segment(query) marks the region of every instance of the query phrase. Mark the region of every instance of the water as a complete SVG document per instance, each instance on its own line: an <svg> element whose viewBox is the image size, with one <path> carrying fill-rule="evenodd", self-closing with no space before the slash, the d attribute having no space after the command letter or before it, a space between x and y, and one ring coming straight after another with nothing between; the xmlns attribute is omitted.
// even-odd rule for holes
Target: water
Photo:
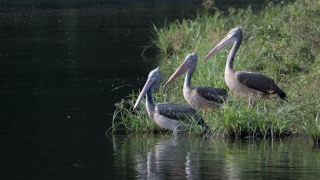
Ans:
<svg viewBox="0 0 320 180"><path fill-rule="evenodd" d="M115 164L115 176L119 179L128 179L135 177L138 179L318 179L320 172L320 162L319 149L313 146L312 142L307 139L299 138L276 140L239 140L205 139L194 137L187 137L183 136L179 137L161 136L131 136L113 137Z"/></svg>
<svg viewBox="0 0 320 180"><path fill-rule="evenodd" d="M0 17L0 103L0 116L1 168L0 179L13 178L67 178L88 179L94 177L113 177L112 160L112 145L106 138L104 134L111 124L113 111L115 110L114 103L142 84L141 75L157 65L158 61L155 57L155 53L147 52L145 59L140 56L143 47L149 40L149 36L144 36L148 30L148 26L140 27L147 22L139 18L142 22L128 20L132 13L125 14L110 12L107 8L93 7L91 8L60 8L56 9L48 8L35 9L31 8L7 9L2 11Z"/></svg>
<svg viewBox="0 0 320 180"><path fill-rule="evenodd" d="M114 104L133 90L138 90L142 86L149 71L157 66L159 62L158 54L155 49L150 48L145 52L144 57L140 55L150 40L152 23L161 26L164 22L183 17L194 17L202 2L191 2L186 6L181 6L181 2L163 4L156 1L136 1L128 3L124 1L71 1L65 2L45 0L35 0L13 1L0 1L0 158L0 179L91 179L122 178L131 179L138 176L136 163L131 161L120 161L118 159L135 157L136 148L132 147L125 152L118 150L119 146L131 144L144 149L139 166L141 173L141 177L146 177L145 170L146 165L144 159L153 146L166 149L166 145L154 145L159 141L165 140L164 137L143 137L141 142L134 138L106 137L104 133L110 127L113 113L115 109ZM179 154L181 150L183 155L171 160L171 164L167 169L159 162L160 169L158 174L169 172L163 176L173 176L174 172L168 171L176 166L179 170L189 156L192 162L188 171L195 167L197 173L195 177L206 173L213 165L206 162L206 155L215 156L211 150L206 149L205 143L214 143L199 139L191 142L187 139L167 146L174 148L170 152L177 152L167 157ZM299 149L298 154L308 152L308 157L319 151L306 142ZM318 158L312 158L313 162L303 162L301 172L307 172L306 167L318 167L315 162ZM191 151L188 157L190 143L195 145L204 144ZM193 160L195 154L200 157L194 165ZM223 167L214 167L218 170L225 171ZM154 142L143 147L145 142ZM224 150L226 146L216 147ZM150 7L159 7L154 10ZM244 145L249 146L245 141ZM185 150L180 149L185 146Z"/></svg>
<svg viewBox="0 0 320 180"><path fill-rule="evenodd" d="M100 3L87 1L83 4L72 1L68 3L41 1L1 1L0 22L0 139L1 146L0 151L0 179L20 179L33 178L52 179L77 179L110 178L114 177L112 143L105 136L105 131L111 126L112 116L115 109L114 103L126 96L133 90L141 87L148 71L158 65L157 52L153 49L148 49L145 53L145 58L140 55L150 40L152 23L159 24L184 14L180 8L170 15L149 10L133 3L130 8L114 1L115 5L111 6Z"/></svg>

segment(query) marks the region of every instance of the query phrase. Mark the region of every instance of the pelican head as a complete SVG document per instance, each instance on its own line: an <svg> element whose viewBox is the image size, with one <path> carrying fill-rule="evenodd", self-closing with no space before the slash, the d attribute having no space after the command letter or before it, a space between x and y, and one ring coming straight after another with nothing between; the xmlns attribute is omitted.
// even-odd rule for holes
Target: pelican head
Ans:
<svg viewBox="0 0 320 180"><path fill-rule="evenodd" d="M233 29L229 31L229 32L225 38L209 52L203 60L204 61L206 61L211 57L217 53L222 49L228 45L233 43L237 41L241 41L242 39L242 31L240 27L237 27Z"/></svg>
<svg viewBox="0 0 320 180"><path fill-rule="evenodd" d="M138 97L134 106L133 110L135 110L137 106L145 95L147 94L150 89L151 91L151 93L159 86L162 79L162 74L158 66L157 68L153 70L149 73L148 78L143 88Z"/></svg>
<svg viewBox="0 0 320 180"><path fill-rule="evenodd" d="M176 79L178 77L185 73L186 71L192 68L195 68L197 64L198 58L197 54L195 53L191 53L193 54L188 54L185 59L183 63L177 68L175 72L174 72L166 83L169 83Z"/></svg>

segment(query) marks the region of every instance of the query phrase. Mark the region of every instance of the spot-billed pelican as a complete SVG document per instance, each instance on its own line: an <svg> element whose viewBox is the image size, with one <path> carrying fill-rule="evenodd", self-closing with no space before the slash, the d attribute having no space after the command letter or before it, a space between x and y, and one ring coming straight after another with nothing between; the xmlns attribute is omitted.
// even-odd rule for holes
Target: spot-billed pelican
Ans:
<svg viewBox="0 0 320 180"><path fill-rule="evenodd" d="M196 126L200 126L202 128L206 129L206 125L203 119L197 113L193 108L187 105L178 104L170 103L159 103L155 104L153 100L153 92L157 89L161 82L162 78L162 74L158 67L150 72L147 80L143 88L138 97L134 106L134 111L138 105L142 98L146 95L146 107L149 117L158 125L162 128L170 130L176 132L185 130L189 128L192 128Z"/></svg>
<svg viewBox="0 0 320 180"><path fill-rule="evenodd" d="M207 60L226 46L233 43L233 47L229 53L226 64L224 78L225 76L225 81L230 90L236 95L245 96L249 98L249 105L250 109L254 105L255 99L260 97L268 99L276 95L280 97L281 99L286 100L286 96L285 92L278 87L272 79L266 76L256 72L241 71L237 71L233 69L233 63L235 55L241 43L242 39L242 30L238 27L229 31L228 35L217 45L213 48L203 60L203 62Z"/></svg>
<svg viewBox="0 0 320 180"><path fill-rule="evenodd" d="M185 73L187 71L184 82L183 89L183 95L185 99L191 107L192 107L199 110L205 110L210 109L219 108L224 101L226 100L227 96L227 92L225 89L221 88L216 88L208 86L197 86L195 87L191 86L191 77L197 66L198 58L197 54L193 53L188 55L187 55L184 61L171 76L167 82L168 83L172 82L174 80L178 77Z"/></svg>

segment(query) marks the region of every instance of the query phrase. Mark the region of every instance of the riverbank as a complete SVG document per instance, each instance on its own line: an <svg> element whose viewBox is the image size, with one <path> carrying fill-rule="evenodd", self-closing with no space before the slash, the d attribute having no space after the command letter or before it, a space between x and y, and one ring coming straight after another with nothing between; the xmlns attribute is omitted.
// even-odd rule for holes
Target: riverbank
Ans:
<svg viewBox="0 0 320 180"><path fill-rule="evenodd" d="M277 100L258 100L253 109L248 109L246 99L233 96L229 91L229 100L218 110L205 113L204 118L209 126L211 136L231 136L242 137L246 136L275 137L280 137L299 134L309 135L316 140L320 135L320 124L318 120L320 115L320 54L320 18L316 18L320 13L320 2L303 0L288 4L268 4L259 12L253 12L251 8L243 9L230 9L226 12L216 10L213 14L212 9L208 7L206 11L200 13L196 18L173 22L163 27L154 27L155 35L153 42L160 50L163 55L162 63L160 67L164 75L163 81L167 80L170 75L190 52L196 52L201 60L233 27L241 26L244 34L244 39L235 58L235 69L260 72L274 79L277 83L287 94L288 102ZM115 119L120 118L114 123L113 130L125 127L125 131L151 133L169 133L158 128L148 117L143 102L140 106L139 110L134 112L132 108L138 92L135 92L116 104L117 108L114 115ZM206 62L200 61L192 79L192 86L210 86L228 89L223 78L225 63L228 53L227 51L222 51ZM182 95L183 78L179 78L174 83L167 85L162 84L155 94L155 102L165 102L186 103Z"/></svg>

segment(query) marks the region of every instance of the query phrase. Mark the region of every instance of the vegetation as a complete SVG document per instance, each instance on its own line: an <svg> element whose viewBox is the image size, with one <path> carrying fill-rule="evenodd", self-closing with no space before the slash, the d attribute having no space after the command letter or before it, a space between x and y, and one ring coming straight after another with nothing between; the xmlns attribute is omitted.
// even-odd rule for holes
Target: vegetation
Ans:
<svg viewBox="0 0 320 180"><path fill-rule="evenodd" d="M235 59L235 69L247 70L260 72L273 78L277 83L287 94L289 102L278 100L258 100L253 109L248 109L246 99L236 97L229 93L229 99L221 109L205 113L204 118L209 126L211 134L215 136L227 136L232 135L238 137L249 136L276 137L297 134L305 134L311 136L317 141L320 136L320 124L319 120L320 112L320 20L320 2L316 0L301 0L293 3L283 4L268 4L261 11L254 13L249 6L247 9L230 9L226 12L216 10L212 12L213 7L208 7L194 19L185 19L168 24L161 28L154 27L155 34L154 43L164 55L161 66L162 71L165 75L165 80L179 65L188 53L196 52L201 60L227 33L231 29L237 26L241 26L244 34L244 39ZM150 121L145 109L142 103L140 111L133 112L132 107L137 96L135 92L124 101L119 103L115 116L120 118L120 122L115 123L115 127L123 125L133 132L161 132L161 130ZM228 89L223 78L225 63L228 52L222 51L206 62L199 62L197 69L193 76L192 84L196 86L213 86ZM174 83L160 87L155 96L156 102L170 102L185 103L182 94L183 78L179 78Z"/></svg>

